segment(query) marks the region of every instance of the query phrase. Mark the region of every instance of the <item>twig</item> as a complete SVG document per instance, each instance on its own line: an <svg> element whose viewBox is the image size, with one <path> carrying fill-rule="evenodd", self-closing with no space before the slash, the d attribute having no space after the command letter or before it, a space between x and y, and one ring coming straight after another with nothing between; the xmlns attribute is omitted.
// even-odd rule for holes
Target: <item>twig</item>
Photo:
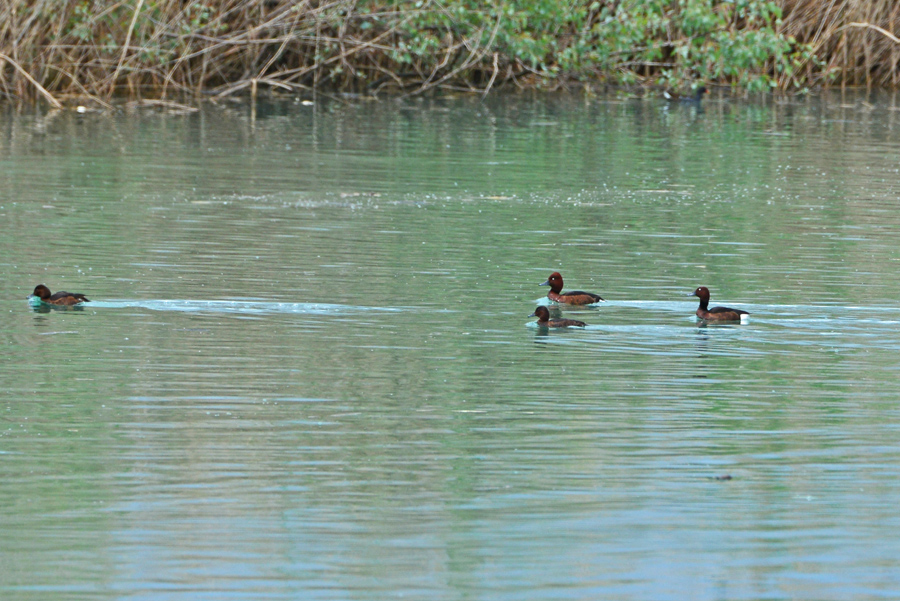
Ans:
<svg viewBox="0 0 900 601"><path fill-rule="evenodd" d="M63 108L63 105L55 98L22 67L18 63L8 56L6 54L0 53L0 60L4 60L8 62L28 81L37 88L37 89L53 107L59 109Z"/></svg>
<svg viewBox="0 0 900 601"><path fill-rule="evenodd" d="M486 97L493 85L498 73L498 52L493 52L493 70L492 75L487 85L482 94L482 100Z"/></svg>
<svg viewBox="0 0 900 601"><path fill-rule="evenodd" d="M144 0L138 0L134 13L127 32L121 55L116 68L110 81L110 86L109 93L111 95L120 71L123 65L128 50L130 46L131 37L138 17L143 4Z"/></svg>
<svg viewBox="0 0 900 601"><path fill-rule="evenodd" d="M80 95L88 98L93 102L98 104L108 110L114 109L114 107L100 98L92 94L88 90L73 74L59 67L52 65L48 65L48 69L52 69L67 77L71 80L71 85L73 85L81 90L81 94ZM64 91L63 96L73 96L72 92L65 93ZM73 95L78 97L78 94Z"/></svg>
<svg viewBox="0 0 900 601"><path fill-rule="evenodd" d="M891 33L883 28L873 24L862 22L854 22L846 25L845 27L863 28L867 28L872 29L880 33L894 42L900 45L900 38L896 37Z"/></svg>
<svg viewBox="0 0 900 601"><path fill-rule="evenodd" d="M282 71L275 74L282 76L290 74L289 80L299 79L310 72L317 72L320 68L337 61L343 61L349 56L368 49L379 48L376 43L395 32L399 27L409 21L410 17L403 19L400 23L388 30L380 34L370 41L360 41L358 46L354 47L339 55L333 56L319 63L313 64L312 66Z"/></svg>

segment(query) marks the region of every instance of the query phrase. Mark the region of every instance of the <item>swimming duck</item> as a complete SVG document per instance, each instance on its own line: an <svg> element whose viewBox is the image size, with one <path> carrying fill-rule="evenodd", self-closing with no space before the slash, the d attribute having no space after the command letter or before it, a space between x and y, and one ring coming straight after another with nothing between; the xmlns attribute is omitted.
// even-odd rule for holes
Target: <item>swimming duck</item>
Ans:
<svg viewBox="0 0 900 601"><path fill-rule="evenodd" d="M539 284L542 286L550 286L550 290L547 295L550 300L560 303L575 305L586 305L604 301L604 299L597 294L580 291L573 291L562 294L563 284L563 277L557 272L553 272L545 283Z"/></svg>
<svg viewBox="0 0 900 601"><path fill-rule="evenodd" d="M538 317L537 325L541 327L551 327L555 328L570 327L585 327L587 324L581 321L569 319L550 319L550 314L549 309L545 306L538 306L534 312L529 317L533 316Z"/></svg>
<svg viewBox="0 0 900 601"><path fill-rule="evenodd" d="M671 102L678 102L686 104L695 104L699 105L704 94L708 92L707 88L701 86L695 90L693 94L689 96L680 96L679 94L666 91L662 92L665 99Z"/></svg>
<svg viewBox="0 0 900 601"><path fill-rule="evenodd" d="M79 304L83 302L89 302L89 300L84 294L61 291L51 295L51 291L44 285L37 285L32 294L29 298L37 297L44 303L55 305L70 306Z"/></svg>
<svg viewBox="0 0 900 601"><path fill-rule="evenodd" d="M699 307L696 312L697 317L705 321L742 321L749 313L746 311L724 307L716 307L708 309L710 293L707 287L700 286L689 296L695 296L699 297L700 301Z"/></svg>

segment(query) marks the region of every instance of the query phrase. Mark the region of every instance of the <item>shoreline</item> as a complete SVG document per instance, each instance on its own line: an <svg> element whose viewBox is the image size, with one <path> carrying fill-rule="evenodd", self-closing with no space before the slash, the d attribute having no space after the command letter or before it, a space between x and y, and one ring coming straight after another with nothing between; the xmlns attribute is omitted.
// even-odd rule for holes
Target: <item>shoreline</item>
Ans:
<svg viewBox="0 0 900 601"><path fill-rule="evenodd" d="M468 93L484 96L502 91L602 89L672 90L686 95L701 86L729 89L735 97L768 92L791 94L834 87L863 86L869 89L900 89L900 19L890 0L865 0L849 7L809 0L753 0L686 5L657 0L628 4L610 0L564 6L551 0L513 0L475 12L462 0L389 3L377 0L361 6L353 0L339 0L316 6L282 1L210 2L114 4L96 15L82 2L63 0L50 10L23 0L10 0L0 18L0 98L15 102L44 102L58 109L73 99L108 107L113 100L175 102L170 99L224 98L235 95L257 98L268 90L297 94L418 96L434 93Z"/></svg>

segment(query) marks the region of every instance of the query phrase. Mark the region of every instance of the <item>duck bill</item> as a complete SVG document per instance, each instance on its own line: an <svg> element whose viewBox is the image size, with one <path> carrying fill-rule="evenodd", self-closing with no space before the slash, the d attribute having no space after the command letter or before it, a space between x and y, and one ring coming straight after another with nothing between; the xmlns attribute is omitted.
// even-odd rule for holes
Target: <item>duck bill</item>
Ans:
<svg viewBox="0 0 900 601"><path fill-rule="evenodd" d="M549 280L548 280L543 283L539 284L539 286L550 286L551 284Z"/></svg>

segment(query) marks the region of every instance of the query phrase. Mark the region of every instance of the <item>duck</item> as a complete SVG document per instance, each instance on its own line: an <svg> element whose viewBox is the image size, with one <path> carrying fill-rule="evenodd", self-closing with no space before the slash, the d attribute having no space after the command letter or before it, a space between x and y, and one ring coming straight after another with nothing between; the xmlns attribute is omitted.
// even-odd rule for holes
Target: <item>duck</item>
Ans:
<svg viewBox="0 0 900 601"><path fill-rule="evenodd" d="M560 303L575 305L584 305L593 304L599 302L604 302L603 298L596 294L582 291L573 291L562 294L563 284L563 279L559 272L553 272L545 283L539 284L542 286L550 286L550 290L547 295L550 300Z"/></svg>
<svg viewBox="0 0 900 601"><path fill-rule="evenodd" d="M51 290L42 284L35 287L33 294L28 297L29 299L34 298L38 298L44 303L53 305L70 306L76 305L85 302L89 302L89 300L84 294L61 291L51 294Z"/></svg>
<svg viewBox="0 0 900 601"><path fill-rule="evenodd" d="M538 317L537 325L540 327L551 327L555 328L570 327L586 327L586 323L578 320L566 319L550 319L550 310L545 306L538 306L535 310L529 317Z"/></svg>
<svg viewBox="0 0 900 601"><path fill-rule="evenodd" d="M701 286L688 296L699 296L700 303L696 313L697 317L705 321L715 321L719 322L730 321L743 321L750 313L746 311L725 307L715 307L708 309L710 294L708 287Z"/></svg>
<svg viewBox="0 0 900 601"><path fill-rule="evenodd" d="M671 102L678 102L686 104L695 104L699 105L704 94L708 92L707 88L705 86L701 86L696 89L692 95L688 96L681 96L676 93L666 91L662 92L665 99Z"/></svg>

